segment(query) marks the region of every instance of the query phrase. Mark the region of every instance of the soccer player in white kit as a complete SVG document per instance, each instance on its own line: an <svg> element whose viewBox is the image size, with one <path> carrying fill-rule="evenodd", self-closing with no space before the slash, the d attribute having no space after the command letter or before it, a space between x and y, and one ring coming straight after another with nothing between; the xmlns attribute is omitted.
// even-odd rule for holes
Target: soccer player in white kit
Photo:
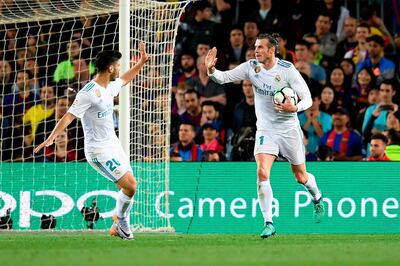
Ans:
<svg viewBox="0 0 400 266"><path fill-rule="evenodd" d="M303 137L298 118L296 113L308 109L312 104L312 98L308 87L300 74L291 63L277 58L278 44L277 38L273 35L267 34L260 34L257 39L255 45L256 58L243 63L232 70L222 72L215 69L217 49L215 47L209 51L205 61L209 76L215 81L220 84L242 80L252 80L255 99L255 109L257 120L257 131L254 152L257 165L258 189L258 198L261 211L263 215L265 226L260 236L264 238L270 237L276 233L272 217L272 206L273 194L270 182L270 172L272 165L279 152L289 161L296 180L306 188L312 196L314 204L314 220L319 223L324 214L324 207L321 193L317 186L315 178L311 173L307 173L305 165L305 150L303 142ZM273 100L274 90L289 87L295 91L301 100L297 105L293 105L289 98L281 104L275 104Z"/></svg>
<svg viewBox="0 0 400 266"><path fill-rule="evenodd" d="M56 125L49 137L34 150L35 154L44 147L52 145L57 135L61 132L76 118L81 119L84 132L84 141L85 156L89 164L98 172L106 178L116 184L119 190L116 205L116 211L117 221L113 224L114 233L123 239L129 240L134 238L130 229L129 222L129 215L133 202L133 196L135 193L137 185L129 160L122 147L114 129L113 114L114 99L119 93L121 88L133 80L149 58L145 50L144 43L140 43L139 47L140 51L140 58L138 62L125 73L119 77L121 52L115 51L103 51L98 54L95 61L97 72L95 78L85 85L78 93L75 100L68 111Z"/></svg>

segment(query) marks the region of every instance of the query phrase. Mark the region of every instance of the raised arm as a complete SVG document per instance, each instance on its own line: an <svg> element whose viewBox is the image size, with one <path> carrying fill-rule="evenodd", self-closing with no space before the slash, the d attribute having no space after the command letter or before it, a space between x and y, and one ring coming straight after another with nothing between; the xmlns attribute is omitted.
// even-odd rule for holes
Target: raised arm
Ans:
<svg viewBox="0 0 400 266"><path fill-rule="evenodd" d="M53 144L54 141L60 132L64 131L64 130L75 118L76 117L72 114L68 112L58 121L58 122L51 133L49 137L42 143L34 149L34 153L38 153L43 147L47 147Z"/></svg>
<svg viewBox="0 0 400 266"><path fill-rule="evenodd" d="M249 63L247 62L243 63L231 70L225 71L220 71L215 68L215 65L217 61L216 54L217 54L217 50L214 46L208 53L205 59L205 64L207 69L207 73L209 77L210 76L212 80L220 84L228 83L236 81L240 81L242 80L249 79L248 74L248 69Z"/></svg>
<svg viewBox="0 0 400 266"><path fill-rule="evenodd" d="M139 73L141 69L144 65L150 58L146 52L145 50L145 46L143 42L140 42L139 46L140 54L140 58L138 62L131 68L126 72L121 75L120 78L123 82L122 86L124 86L133 80L138 73Z"/></svg>

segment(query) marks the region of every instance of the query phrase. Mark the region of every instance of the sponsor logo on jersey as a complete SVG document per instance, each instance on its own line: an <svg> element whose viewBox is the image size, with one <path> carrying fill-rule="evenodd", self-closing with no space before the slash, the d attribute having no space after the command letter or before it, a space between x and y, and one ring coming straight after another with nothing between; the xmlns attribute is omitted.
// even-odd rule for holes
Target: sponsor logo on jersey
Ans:
<svg viewBox="0 0 400 266"><path fill-rule="evenodd" d="M98 118L100 119L104 118L113 113L113 109L112 105L109 105L107 109L105 111L99 112L98 113Z"/></svg>

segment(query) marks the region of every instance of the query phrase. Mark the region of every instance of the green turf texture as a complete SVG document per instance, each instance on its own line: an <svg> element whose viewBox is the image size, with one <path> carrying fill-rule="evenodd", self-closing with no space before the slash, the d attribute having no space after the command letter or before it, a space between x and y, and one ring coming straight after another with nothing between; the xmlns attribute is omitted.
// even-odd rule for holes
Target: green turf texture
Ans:
<svg viewBox="0 0 400 266"><path fill-rule="evenodd" d="M30 266L59 265L105 265L109 266L120 265L175 265L246 265L375 265L383 266L392 265L400 265L400 235L277 235L269 239L261 239L255 235L196 235L174 234L138 234L135 241L123 241L114 237L110 237L105 233L0 233L0 265Z"/></svg>

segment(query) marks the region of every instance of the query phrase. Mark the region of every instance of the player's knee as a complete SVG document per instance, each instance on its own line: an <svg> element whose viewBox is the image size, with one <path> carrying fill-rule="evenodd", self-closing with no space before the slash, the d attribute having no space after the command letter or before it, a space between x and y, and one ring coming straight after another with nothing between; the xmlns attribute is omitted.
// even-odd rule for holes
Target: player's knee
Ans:
<svg viewBox="0 0 400 266"><path fill-rule="evenodd" d="M131 180L125 187L125 191L126 191L128 196L133 196L135 194L137 187L137 183L135 179Z"/></svg>
<svg viewBox="0 0 400 266"><path fill-rule="evenodd" d="M265 181L269 180L269 175L267 171L263 168L262 167L258 167L257 172L258 180L261 181Z"/></svg>

